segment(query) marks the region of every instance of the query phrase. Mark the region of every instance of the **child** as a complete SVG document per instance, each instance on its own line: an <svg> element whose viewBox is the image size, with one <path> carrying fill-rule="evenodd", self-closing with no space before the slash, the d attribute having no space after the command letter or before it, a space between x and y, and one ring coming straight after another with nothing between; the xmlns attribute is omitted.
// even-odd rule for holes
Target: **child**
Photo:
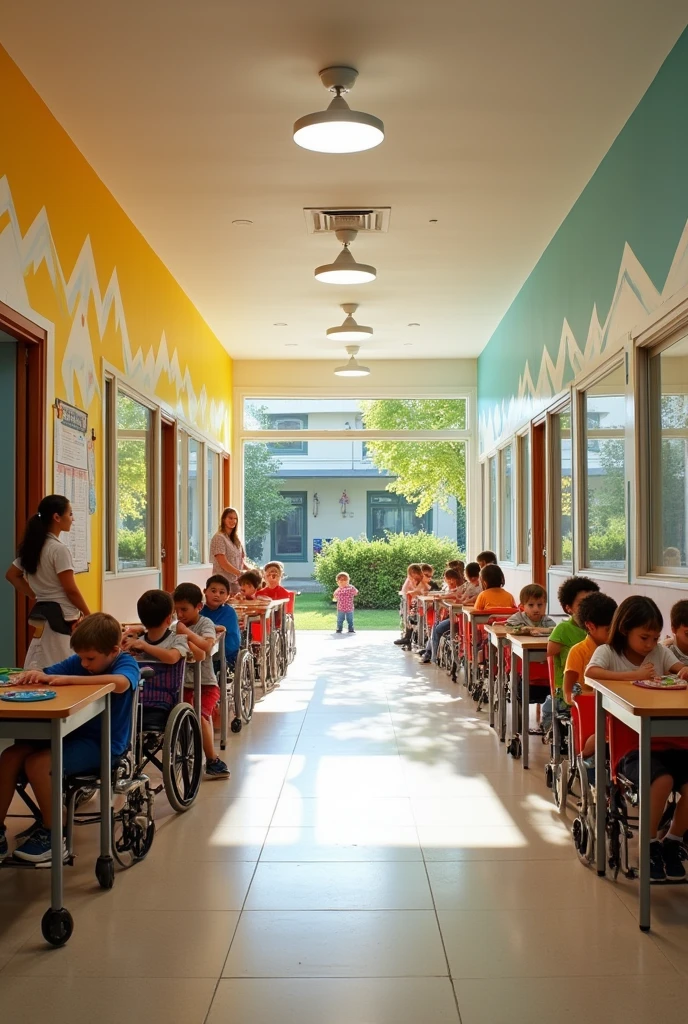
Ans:
<svg viewBox="0 0 688 1024"><path fill-rule="evenodd" d="M217 627L223 627L225 631L225 655L227 664L230 668L234 665L241 642L238 618L236 612L227 602L230 595L228 582L223 575L216 574L208 578L204 592L205 602L201 614L212 622ZM219 654L213 657L213 667L215 672L219 672L220 662Z"/></svg>
<svg viewBox="0 0 688 1024"><path fill-rule="evenodd" d="M267 597L273 600L288 598L292 595L280 584L284 573L284 567L282 563L277 561L267 562L264 568L263 573L265 580L265 585L258 592L258 597Z"/></svg>
<svg viewBox="0 0 688 1024"><path fill-rule="evenodd" d="M573 646L569 652L566 662L563 680L563 695L567 705L572 705L575 692L592 693L591 689L585 684L584 679L588 663L599 646L608 642L610 627L617 605L612 598L602 593L593 593L584 598L580 603L577 614L587 633L586 639ZM590 758L594 755L595 739L593 734L586 740L582 753L583 758Z"/></svg>
<svg viewBox="0 0 688 1024"><path fill-rule="evenodd" d="M566 709L562 691L564 670L569 651L576 644L586 639L586 632L579 622L577 616L578 609L583 599L593 593L599 593L599 585L587 577L575 576L565 580L559 588L557 596L563 611L570 616L566 621L558 623L550 636L547 648L547 655L554 657L555 683L556 694L562 711ZM551 696L549 710L543 704L543 714L551 714Z"/></svg>
<svg viewBox="0 0 688 1024"><path fill-rule="evenodd" d="M460 586L465 583L465 563L461 560L450 560L446 565L445 569L452 569L459 572L460 580Z"/></svg>
<svg viewBox="0 0 688 1024"><path fill-rule="evenodd" d="M422 563L421 568L424 582L427 586L427 590L431 592L437 592L442 588L433 580L434 567L427 563Z"/></svg>
<svg viewBox="0 0 688 1024"><path fill-rule="evenodd" d="M337 602L337 620L336 633L341 634L344 621L346 618L348 629L348 633L355 634L353 616L354 610L354 598L358 595L358 591L354 586L350 584L350 576L345 572L341 572L337 575L336 580L338 585L333 594L333 600Z"/></svg>
<svg viewBox="0 0 688 1024"><path fill-rule="evenodd" d="M126 751L131 739L131 718L133 693L139 683L139 667L132 656L121 651L121 628L115 618L103 613L95 613L84 618L71 635L70 644L75 653L63 661L40 671L33 670L23 673L14 681L18 684L60 686L90 683L98 684L113 683L115 688L111 695L111 752L113 758L120 757ZM8 855L5 821L18 779L23 771L27 776L40 809L42 821L14 851L15 858L35 863L51 862L52 795L50 746L28 742L18 742L3 751L0 758L0 861ZM77 728L63 739L63 770L66 775L100 771L101 721L96 717ZM54 824L61 829L61 821Z"/></svg>
<svg viewBox="0 0 688 1024"><path fill-rule="evenodd" d="M474 606L476 612L487 611L493 608L504 609L514 607L515 603L513 596L503 588L505 580L501 568L493 563L488 563L480 570L480 580L482 591L477 597Z"/></svg>
<svg viewBox="0 0 688 1024"><path fill-rule="evenodd" d="M261 588L263 584L262 574L256 570L248 570L240 575L236 581L240 588L240 593L237 600L255 600L258 596L258 592Z"/></svg>
<svg viewBox="0 0 688 1024"><path fill-rule="evenodd" d="M412 562L407 569L407 576L401 588L401 616L408 622L404 635L393 641L395 645L410 650L413 628L417 622L417 617L415 613L416 603L412 602L407 617L406 610L408 596L427 592L427 585L425 584L421 564Z"/></svg>
<svg viewBox="0 0 688 1024"><path fill-rule="evenodd" d="M688 828L688 738L658 737L651 741L650 788L650 880L654 883L686 880L684 863L688 858L683 838ZM688 667L683 665L670 650L658 643L663 626L662 614L654 601L641 595L627 598L619 605L612 622L608 644L598 646L588 663L587 676L601 680L619 680L650 679L671 673L683 678L688 678ZM619 761L618 771L637 786L639 781L639 751L634 748ZM672 789L680 795L668 833L661 843L657 836L660 821Z"/></svg>
<svg viewBox="0 0 688 1024"><path fill-rule="evenodd" d="M688 600L680 600L673 605L670 612L671 629L673 637L665 644L682 664L688 664Z"/></svg>
<svg viewBox="0 0 688 1024"><path fill-rule="evenodd" d="M481 592L480 571L480 567L477 561L468 563L465 569L466 580L459 591L459 598L461 602L467 605L472 605Z"/></svg>
<svg viewBox="0 0 688 1024"><path fill-rule="evenodd" d="M450 630L450 622L447 608L442 608L441 613L444 617L435 623L431 636L428 640L426 647L421 656L421 663L437 662L439 645L442 635ZM445 570L443 590L449 598L454 598L459 592L461 577L457 570L449 568Z"/></svg>
<svg viewBox="0 0 688 1024"><path fill-rule="evenodd" d="M555 621L546 614L547 598L547 591L540 584L532 583L522 588L519 597L521 610L513 614L507 621L507 626L537 627L546 628L556 626Z"/></svg>
<svg viewBox="0 0 688 1024"><path fill-rule="evenodd" d="M476 561L481 569L490 564L497 564L497 556L493 551L485 550L478 554L476 558Z"/></svg>
<svg viewBox="0 0 688 1024"><path fill-rule="evenodd" d="M182 583L175 590L173 596L177 619L176 632L186 637L189 648L195 659L201 662L201 724L204 752L206 758L205 775L207 779L228 779L230 774L228 767L217 755L215 750L212 714L220 699L220 690L214 675L211 655L217 640L214 623L200 613L203 606L203 596L199 587L192 583ZM189 704L194 704L193 667L189 664L186 671L184 699Z"/></svg>
<svg viewBox="0 0 688 1024"><path fill-rule="evenodd" d="M166 664L175 664L182 658L186 658L190 652L186 637L171 628L174 609L174 603L170 594L161 590L148 590L137 601L137 611L141 624L146 630L142 633L136 634L128 631L123 640L122 646L124 650L137 656L139 660L154 659Z"/></svg>

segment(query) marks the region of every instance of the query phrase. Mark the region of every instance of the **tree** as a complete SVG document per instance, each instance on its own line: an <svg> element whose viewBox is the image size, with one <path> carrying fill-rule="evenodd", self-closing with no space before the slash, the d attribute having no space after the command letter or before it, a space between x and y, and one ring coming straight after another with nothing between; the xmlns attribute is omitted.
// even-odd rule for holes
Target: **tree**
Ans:
<svg viewBox="0 0 688 1024"><path fill-rule="evenodd" d="M266 444L261 442L250 442L245 445L244 461L245 471L245 525L246 549L249 557L257 561L262 558L264 537L273 524L285 518L291 509L291 503L280 494L281 482L273 476L279 469L279 460L272 456Z"/></svg>
<svg viewBox="0 0 688 1024"><path fill-rule="evenodd" d="M416 515L420 517L430 510L437 501L444 510L449 510L449 498L457 499L457 538L462 549L465 545L465 517L466 477L465 444L459 441L375 441L367 443L367 450L374 465L379 469L395 475L395 479L387 484L387 489L402 495L412 504L416 505ZM386 399L361 402L365 428L376 430L440 430L465 428L465 401L453 399ZM459 537L462 523L464 537Z"/></svg>

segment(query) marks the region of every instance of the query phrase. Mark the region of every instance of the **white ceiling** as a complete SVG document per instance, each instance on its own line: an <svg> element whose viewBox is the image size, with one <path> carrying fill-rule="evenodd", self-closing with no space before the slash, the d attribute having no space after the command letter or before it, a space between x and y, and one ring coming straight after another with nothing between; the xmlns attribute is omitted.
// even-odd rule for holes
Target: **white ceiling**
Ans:
<svg viewBox="0 0 688 1024"><path fill-rule="evenodd" d="M344 354L323 336L326 328L342 321L339 302L360 301L358 321L375 327L374 341L365 344L365 359L477 356L555 231L646 89L686 23L686 0L576 0L482 0L481 4L455 0L351 0L338 4L317 0L119 0L114 4L94 4L92 0L36 0L6 5L0 24L1 41L235 358L330 359ZM384 119L387 137L380 148L363 154L332 156L301 151L291 140L292 121L330 102L316 74L322 66L352 63L361 73L350 104ZM302 208L318 206L392 206L390 231L379 237L358 236L354 256L378 267L377 283L343 289L314 282L313 269L337 256L336 238L308 236ZM253 227L232 227L234 218L251 218Z"/></svg>

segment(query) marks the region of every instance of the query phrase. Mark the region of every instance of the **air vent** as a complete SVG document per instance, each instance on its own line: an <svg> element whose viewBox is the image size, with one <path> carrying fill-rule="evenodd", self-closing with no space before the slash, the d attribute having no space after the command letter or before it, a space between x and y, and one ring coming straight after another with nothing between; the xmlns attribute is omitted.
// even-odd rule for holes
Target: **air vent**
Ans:
<svg viewBox="0 0 688 1024"><path fill-rule="evenodd" d="M373 208L304 208L308 234L332 232L342 229L351 229L361 232L388 232L391 211L390 207Z"/></svg>

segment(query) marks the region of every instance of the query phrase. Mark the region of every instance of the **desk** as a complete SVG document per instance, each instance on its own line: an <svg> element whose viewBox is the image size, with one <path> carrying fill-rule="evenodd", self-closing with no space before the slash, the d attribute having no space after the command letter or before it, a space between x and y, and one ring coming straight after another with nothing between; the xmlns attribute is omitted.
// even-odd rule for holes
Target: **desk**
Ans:
<svg viewBox="0 0 688 1024"><path fill-rule="evenodd" d="M110 692L115 688L113 683L102 685L70 685L55 687L57 696L50 701L22 704L0 702L0 738L15 740L48 740L51 748L52 796L52 820L51 906L44 914L41 925L44 938L54 945L63 945L70 937L74 925L71 916L63 905L63 830L61 826L63 815L63 741L66 736L96 716L101 715L101 763L100 767L101 837L101 850L96 871L97 878L104 869L112 876L113 868L111 845L111 814L112 804L111 769Z"/></svg>
<svg viewBox="0 0 688 1024"><path fill-rule="evenodd" d="M494 609L486 609L483 611L477 611L471 606L463 606L464 621L471 629L471 693L476 691L478 680L478 626L487 624L490 618L494 617L496 613Z"/></svg>
<svg viewBox="0 0 688 1024"><path fill-rule="evenodd" d="M506 727L506 705L505 696L506 682L505 678L504 649L507 639L507 628L503 625L495 624L484 627L489 638L488 661L489 724L494 729L494 682L496 677L499 701L498 705L499 711L498 732L501 743L505 741Z"/></svg>
<svg viewBox="0 0 688 1024"><path fill-rule="evenodd" d="M453 682L456 682L458 665L457 655L456 632L456 622L457 616L462 614L464 608L463 603L457 602L451 599L444 597L441 602L443 606L447 608L449 612L450 630L450 646L452 654L452 667L450 675Z"/></svg>
<svg viewBox="0 0 688 1024"><path fill-rule="evenodd" d="M444 596L441 591L435 591L418 597L419 621L419 647L423 650L425 650L430 634L427 627L427 611L429 607L436 607L443 602Z"/></svg>
<svg viewBox="0 0 688 1024"><path fill-rule="evenodd" d="M268 672L268 624L275 630L275 613L288 603L288 597L272 600L260 599L256 600L240 600L232 601L231 605L239 615L245 617L247 645L251 644L250 626L255 623L260 625L261 629L260 649L258 659L258 674L261 687L265 695L275 687L279 670L277 666L270 666L272 672ZM280 631L282 637L286 616L283 614Z"/></svg>
<svg viewBox="0 0 688 1024"><path fill-rule="evenodd" d="M605 835L605 816L599 809L606 807L606 772L599 769L606 762L605 729L605 714L611 714L639 735L639 925L642 930L650 929L650 879L649 868L650 812L649 800L651 741L653 737L688 737L688 689L668 693L634 686L632 682L602 681L586 677L585 682L595 690L596 706L595 748L596 766L595 778L596 804L596 854L598 875L604 876L606 860Z"/></svg>
<svg viewBox="0 0 688 1024"><path fill-rule="evenodd" d="M511 729L512 741L519 734L517 688L515 684L515 673L514 656L521 658L522 668L521 676L522 684L521 704L522 708L521 738L522 746L522 765L524 769L528 769L529 745L529 715L530 667L531 663L545 662L547 657L548 637L540 637L518 636L508 632L507 637L512 649L511 683Z"/></svg>

